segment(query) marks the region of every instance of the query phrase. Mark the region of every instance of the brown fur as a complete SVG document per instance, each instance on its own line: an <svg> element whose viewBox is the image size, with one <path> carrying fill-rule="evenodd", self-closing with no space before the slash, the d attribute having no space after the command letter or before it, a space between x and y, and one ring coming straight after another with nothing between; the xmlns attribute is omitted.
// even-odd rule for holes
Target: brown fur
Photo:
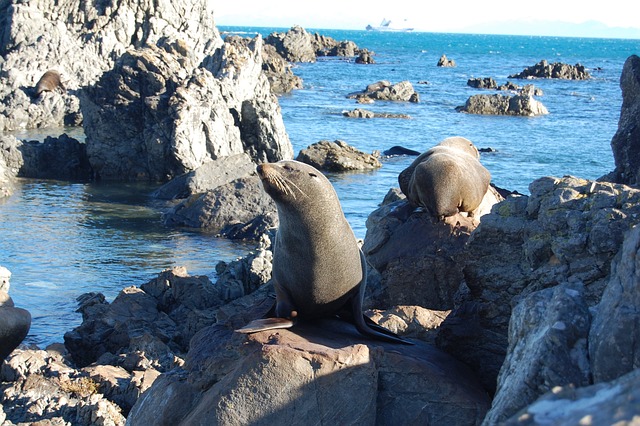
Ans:
<svg viewBox="0 0 640 426"><path fill-rule="evenodd" d="M35 87L35 91L36 97L40 96L43 92L48 91L52 92L58 90L59 88L62 92L66 92L66 88L64 86L61 81L61 76L59 72L54 70L47 70L42 76L37 83Z"/></svg>
<svg viewBox="0 0 640 426"><path fill-rule="evenodd" d="M467 139L460 137L452 137L444 140L418 157L408 168L401 172L398 178L401 189L411 204L426 208L432 216L441 220L461 212L468 212L471 216L479 206L489 187L491 177L489 172L479 161L479 154L477 148Z"/></svg>
<svg viewBox="0 0 640 426"><path fill-rule="evenodd" d="M410 344L396 335L365 318L362 312L362 305L367 278L365 257L360 250L353 232L342 211L339 200L332 185L324 175L312 166L293 160L284 160L279 162L261 164L257 169L265 190L275 202L278 210L279 228L275 239L273 253L273 281L276 292L275 319L264 319L253 321L238 331L246 333L293 326L293 320L301 320L345 314L362 334L381 340Z"/></svg>

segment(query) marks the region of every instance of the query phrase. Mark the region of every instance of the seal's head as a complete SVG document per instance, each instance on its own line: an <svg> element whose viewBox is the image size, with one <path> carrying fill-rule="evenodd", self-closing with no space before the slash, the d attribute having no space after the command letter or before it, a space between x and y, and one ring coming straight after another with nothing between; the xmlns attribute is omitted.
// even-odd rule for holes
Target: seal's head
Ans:
<svg viewBox="0 0 640 426"><path fill-rule="evenodd" d="M297 203L303 203L325 193L327 187L332 188L328 180L323 174L313 167L307 164L293 160L283 160L276 163L265 163L261 164L257 167L257 171L266 192L278 203L290 203L294 201ZM329 191L334 195L335 191Z"/></svg>
<svg viewBox="0 0 640 426"><path fill-rule="evenodd" d="M437 146L443 146L458 149L472 156L477 159L481 158L478 150L471 141L463 137L456 136L447 138L440 142Z"/></svg>

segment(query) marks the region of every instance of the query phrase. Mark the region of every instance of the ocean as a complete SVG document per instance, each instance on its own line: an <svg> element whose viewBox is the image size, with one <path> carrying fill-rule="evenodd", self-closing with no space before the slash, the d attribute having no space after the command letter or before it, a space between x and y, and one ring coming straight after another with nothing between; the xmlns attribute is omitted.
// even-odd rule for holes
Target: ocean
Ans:
<svg viewBox="0 0 640 426"><path fill-rule="evenodd" d="M375 51L375 65L359 65L342 58L321 58L315 63L295 64L293 72L303 79L304 88L279 97L284 123L296 153L317 141L340 139L365 152L382 151L397 145L423 152L448 136L464 136L480 148L493 148L493 152L481 154L481 161L491 173L493 183L502 188L528 194L528 185L539 177L571 175L594 180L615 168L610 143L616 131L622 102L619 80L623 64L630 55L640 53L640 40L522 36L382 32L306 29L340 40L352 40L360 47ZM22 180L13 196L0 202L0 264L12 272L10 293L17 306L30 310L34 321L26 342L42 347L62 340L63 333L82 323L75 298L88 291L102 292L110 302L123 287L143 284L164 269L184 265L192 275L207 275L215 280L215 264L245 255L254 246L221 239L196 230L165 228L159 221L164 204L150 198L151 186L139 184L106 184ZM477 116L456 112L456 106L463 105L471 94L490 93L466 85L467 79L492 77L499 85L507 82L509 76L543 60L585 65L594 78L584 81L540 80L509 80L521 85L532 83L544 92L538 99L549 109L549 115L534 117ZM383 167L377 171L328 175L336 189L346 215L358 239L366 235L365 221L391 187L397 187L397 175L412 162L413 156L382 159ZM421 98L419 103L378 102L361 106L345 96L379 80L410 81ZM411 119L356 119L344 117L341 112L359 107L378 112L408 114ZM219 27L221 31L249 36L285 32L286 28ZM441 68L435 65L442 54L456 61L456 68ZM46 130L19 133L22 138L35 139L46 137ZM81 129L51 129L49 134L58 135L64 131L81 138Z"/></svg>

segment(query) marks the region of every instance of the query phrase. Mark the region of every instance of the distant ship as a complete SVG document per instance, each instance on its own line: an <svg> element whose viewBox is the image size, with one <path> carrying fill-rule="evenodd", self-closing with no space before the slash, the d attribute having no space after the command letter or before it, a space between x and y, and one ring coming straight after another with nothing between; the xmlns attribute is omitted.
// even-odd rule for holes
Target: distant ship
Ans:
<svg viewBox="0 0 640 426"><path fill-rule="evenodd" d="M370 25L366 25L366 30L371 31L387 31L406 32L414 31L414 27L399 27L394 25L391 20L383 19L380 25L375 27ZM406 19L403 21L406 23Z"/></svg>

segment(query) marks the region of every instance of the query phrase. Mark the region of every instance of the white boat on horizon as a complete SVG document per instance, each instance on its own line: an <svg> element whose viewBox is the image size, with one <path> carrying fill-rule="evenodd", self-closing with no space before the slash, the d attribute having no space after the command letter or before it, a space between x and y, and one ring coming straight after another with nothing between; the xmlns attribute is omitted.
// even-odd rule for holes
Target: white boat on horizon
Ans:
<svg viewBox="0 0 640 426"><path fill-rule="evenodd" d="M406 32L414 31L414 27L399 27L393 24L391 20L384 18L379 26L375 26L369 25L366 26L366 30L371 31L385 31ZM403 22L406 23L408 19L404 19Z"/></svg>

